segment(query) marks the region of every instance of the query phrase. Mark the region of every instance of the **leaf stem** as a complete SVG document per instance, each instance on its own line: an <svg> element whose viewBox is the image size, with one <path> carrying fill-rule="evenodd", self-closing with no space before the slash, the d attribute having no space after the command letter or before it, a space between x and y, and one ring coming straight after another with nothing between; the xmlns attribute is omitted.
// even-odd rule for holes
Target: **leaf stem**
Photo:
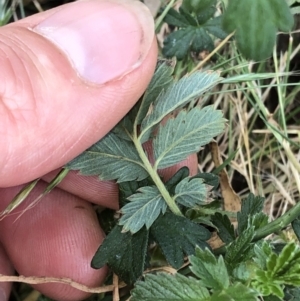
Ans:
<svg viewBox="0 0 300 301"><path fill-rule="evenodd" d="M299 216L300 216L300 203L299 201L296 205L283 215L275 220L269 223L265 226L255 231L253 240L251 241L254 242L264 238L273 233L277 232L286 227L292 222ZM221 255L226 253L226 246L222 246L222 247L215 249L214 252L215 255Z"/></svg>
<svg viewBox="0 0 300 301"><path fill-rule="evenodd" d="M170 195L164 184L158 174L156 170L154 170L145 153L139 139L137 138L137 134L135 131L133 141L140 157L143 163L145 168L155 184L172 212L177 215L182 216L184 216L183 215L173 199Z"/></svg>
<svg viewBox="0 0 300 301"><path fill-rule="evenodd" d="M296 205L283 215L265 226L261 228L256 231L254 236L253 241L256 241L265 237L286 227L294 220L300 215L300 203L299 201Z"/></svg>

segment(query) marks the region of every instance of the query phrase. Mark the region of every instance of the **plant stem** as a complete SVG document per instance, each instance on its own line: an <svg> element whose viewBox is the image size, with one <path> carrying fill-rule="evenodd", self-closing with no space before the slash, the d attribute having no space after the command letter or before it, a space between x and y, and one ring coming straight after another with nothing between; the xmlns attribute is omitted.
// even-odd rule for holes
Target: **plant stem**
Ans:
<svg viewBox="0 0 300 301"><path fill-rule="evenodd" d="M253 241L256 241L261 239L288 226L288 225L300 215L300 203L299 201L296 205L283 215L260 229L256 231L254 236Z"/></svg>
<svg viewBox="0 0 300 301"><path fill-rule="evenodd" d="M300 203L299 201L296 205L283 215L265 226L261 228L256 231L253 239L252 242L254 242L264 238L273 233L275 233L281 230L286 227L298 217L300 216ZM215 249L214 252L215 255L221 255L226 253L226 246L222 246L222 247Z"/></svg>
<svg viewBox="0 0 300 301"><path fill-rule="evenodd" d="M146 155L138 138L137 137L136 133L134 133L134 137L133 141L140 157L143 163L145 168L150 176L166 202L172 212L177 215L182 216L184 216L183 215L173 199L170 195L164 184L158 174L153 168Z"/></svg>

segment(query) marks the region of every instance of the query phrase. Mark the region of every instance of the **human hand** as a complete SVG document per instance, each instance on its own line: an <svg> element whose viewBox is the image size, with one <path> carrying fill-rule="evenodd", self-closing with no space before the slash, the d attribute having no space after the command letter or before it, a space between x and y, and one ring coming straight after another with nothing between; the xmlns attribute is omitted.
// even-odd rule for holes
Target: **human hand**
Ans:
<svg viewBox="0 0 300 301"><path fill-rule="evenodd" d="M139 1L115 0L89 0L65 5L0 28L0 95L1 99L0 110L1 147L0 156L0 209L3 210L12 199L28 181L41 177L47 182L53 176L52 171L62 166L104 136L129 110L145 90L153 74L157 58L157 50L152 17ZM111 182L99 182L96 177L83 177L71 172L58 189L54 190L37 205L17 219L18 215L8 216L0 222L0 240L3 246L0 250L0 274L11 275L15 268L20 275L38 276L67 277L91 287L99 286L106 276L107 269L93 270L90 266L91 259L103 239L103 233L98 224L97 219L90 202L117 209L118 199L117 186ZM49 283L35 286L38 290L56 300L79 300L85 298L87 294L65 285ZM17 211L22 211L47 185L41 181L27 201L19 207ZM0 295L0 301L8 299L10 283L0 283L4 295ZM178 166L165 171L167 175L180 167Z"/></svg>

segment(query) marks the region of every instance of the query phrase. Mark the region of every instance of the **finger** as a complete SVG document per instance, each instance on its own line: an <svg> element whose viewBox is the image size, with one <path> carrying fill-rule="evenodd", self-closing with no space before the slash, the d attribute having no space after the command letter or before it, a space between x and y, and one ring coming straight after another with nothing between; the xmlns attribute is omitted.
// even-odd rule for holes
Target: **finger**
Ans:
<svg viewBox="0 0 300 301"><path fill-rule="evenodd" d="M102 137L126 114L147 87L155 68L157 51L156 43L154 38L153 21L150 14L139 1L103 0L89 0L68 4L58 9L0 28L0 62L1 66L0 85L0 142L1 146L0 167L0 187L11 186L29 181L65 164Z"/></svg>
<svg viewBox="0 0 300 301"><path fill-rule="evenodd" d="M99 226L95 212L90 204L59 189L55 189L39 203L20 217L13 215L7 217L0 222L0 238L11 261L20 275L33 276L66 277L91 287L99 286L103 281L106 274L106 268L95 270L89 266L92 258L103 239L104 235ZM68 300L73 301L85 299L88 295L67 285L50 283L35 286L39 291L56 300ZM2 209L20 189L19 187L0 190ZM45 189L45 183L39 183L38 187L34 190L30 198L17 209L22 211L29 205L31 201Z"/></svg>
<svg viewBox="0 0 300 301"><path fill-rule="evenodd" d="M109 208L117 210L119 206L118 202L119 194L118 186L115 182L111 181L100 181L98 176L85 176L81 175L76 171L70 171L60 184L59 182L57 187L88 201ZM55 170L42 177L46 182L50 182L57 174L60 170Z"/></svg>

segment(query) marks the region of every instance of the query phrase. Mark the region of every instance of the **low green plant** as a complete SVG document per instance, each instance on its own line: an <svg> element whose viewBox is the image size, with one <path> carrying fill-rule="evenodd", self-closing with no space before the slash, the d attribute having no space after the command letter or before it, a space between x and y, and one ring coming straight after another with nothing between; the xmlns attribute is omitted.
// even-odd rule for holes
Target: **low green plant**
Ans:
<svg viewBox="0 0 300 301"><path fill-rule="evenodd" d="M237 226L236 231L229 218L233 214L222 210L221 202L209 202L212 190L207 187L218 188L218 179L214 173L201 173L191 177L187 167L181 168L171 179L164 183L159 174L159 170L180 162L209 142L225 128L225 122L222 113L211 106L204 106L205 94L220 82L230 82L234 79L223 79L215 72L196 72L177 81L172 78L173 69L165 62L160 62L153 78L145 94L124 119L104 138L66 165L67 169L79 170L83 175L98 175L101 180L116 180L120 187L120 218L110 218L110 226L106 229L108 234L92 260L92 267L101 268L107 263L112 271L128 284L136 283L130 300L222 300L262 300L259 298L282 298L286 295L298 293L297 273L300 268L300 250L295 243L288 244L278 253L277 245L270 241L264 241L264 238L285 228L292 222L295 230L299 234L297 219L300 213L300 204L296 204L288 213L269 223L267 215L263 213L264 199L251 194L243 201L241 211L236 214ZM145 275L145 280L136 282L154 262L161 264L168 264L179 271L176 275L160 274ZM225 245L213 252L207 242L215 228ZM144 148L144 143L152 143L153 153L147 153ZM183 268L186 256L189 258L190 268ZM107 214L105 210L99 220L107 219Z"/></svg>
<svg viewBox="0 0 300 301"><path fill-rule="evenodd" d="M224 39L229 34L234 31L238 49L246 58L258 61L263 60L271 56L276 42L276 33L280 30L288 33L293 27L294 21L292 13L286 0L229 0L226 8L224 4L221 10L216 10L217 0L184 0L178 12L172 8L167 13L164 21L177 29L167 36L164 41L163 54L167 57L176 57L180 60L188 58L191 52L197 54L205 50L211 52L214 48L213 36L220 39ZM290 6L296 1L290 0Z"/></svg>

